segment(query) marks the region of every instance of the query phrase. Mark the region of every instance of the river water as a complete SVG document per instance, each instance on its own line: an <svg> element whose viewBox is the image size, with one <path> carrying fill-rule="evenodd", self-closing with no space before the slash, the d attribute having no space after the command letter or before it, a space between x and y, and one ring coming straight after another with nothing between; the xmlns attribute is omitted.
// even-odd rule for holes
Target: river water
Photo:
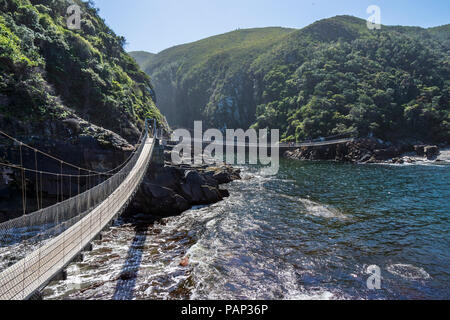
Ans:
<svg viewBox="0 0 450 320"><path fill-rule="evenodd" d="M419 165L358 165L323 162L304 162L282 159L279 175L272 177L264 177L260 167L243 167L242 179L227 186L231 193L230 198L212 206L195 208L178 217L173 217L154 223L142 216L118 221L104 236L103 240L94 242L94 251L86 253L83 263L75 263L68 267L68 280L53 283L44 290L45 299L450 299L450 269L449 233L450 221L450 165L426 163ZM367 268L376 264L381 270L381 290L369 290ZM188 266L181 266L180 262L188 256Z"/></svg>

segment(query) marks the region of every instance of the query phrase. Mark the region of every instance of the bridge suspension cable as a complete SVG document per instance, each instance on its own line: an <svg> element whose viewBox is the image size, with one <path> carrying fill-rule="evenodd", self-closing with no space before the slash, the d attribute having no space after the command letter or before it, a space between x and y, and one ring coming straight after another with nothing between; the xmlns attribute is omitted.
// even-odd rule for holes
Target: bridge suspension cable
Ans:
<svg viewBox="0 0 450 320"><path fill-rule="evenodd" d="M58 162L74 169L81 170L87 172L91 175L91 173L98 176L112 176L113 172L117 171L123 167L134 154L136 151L135 149L126 160L120 165L113 169L103 172L101 172L94 170L84 168L65 161L40 150L20 141L1 130L0 129L0 134L18 144L19 144L20 148L25 147L33 151ZM143 131L142 131L138 141L139 144L143 136ZM9 166L5 164L1 165ZM22 163L20 167L23 167ZM74 174L70 176L75 176ZM31 170L26 170L29 171Z"/></svg>

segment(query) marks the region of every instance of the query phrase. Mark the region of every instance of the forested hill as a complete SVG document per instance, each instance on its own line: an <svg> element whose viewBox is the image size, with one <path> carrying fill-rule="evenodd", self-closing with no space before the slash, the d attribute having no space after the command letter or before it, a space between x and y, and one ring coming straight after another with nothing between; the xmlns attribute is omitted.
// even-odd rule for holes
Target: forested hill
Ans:
<svg viewBox="0 0 450 320"><path fill-rule="evenodd" d="M440 142L450 142L450 58L450 25L428 29L415 27L383 26L381 30L368 30L365 20L348 16L338 16L319 21L301 30L270 28L241 30L172 48L151 56L140 64L152 78L160 108L171 124L192 127L194 120L203 120L210 126L222 128L233 127L280 128L285 140L301 140L355 131L361 136L372 134L385 140L412 139Z"/></svg>
<svg viewBox="0 0 450 320"><path fill-rule="evenodd" d="M78 133L89 126L80 127L79 123L84 121L113 131L128 139L137 138L146 117L163 119L155 105L153 88L149 78L123 49L125 39L116 35L98 15L97 10L89 3L76 0L0 0L0 124L3 130L15 135L27 137L34 136L48 137L52 136L56 139L64 139L65 121L70 120ZM66 12L69 6L75 2L81 7L81 30L71 30L67 29Z"/></svg>

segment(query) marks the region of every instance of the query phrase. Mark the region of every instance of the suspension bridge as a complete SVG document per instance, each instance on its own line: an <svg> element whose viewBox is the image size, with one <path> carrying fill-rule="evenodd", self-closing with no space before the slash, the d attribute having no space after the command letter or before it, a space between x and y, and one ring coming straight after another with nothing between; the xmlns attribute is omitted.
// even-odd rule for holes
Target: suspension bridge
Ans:
<svg viewBox="0 0 450 320"><path fill-rule="evenodd" d="M156 120L151 130L147 120L146 125L139 141L139 145L126 161L115 169L105 172L99 172L82 168L63 161L39 150L33 148L3 133L7 137L19 144L21 165L17 165L2 163L0 165L19 170L21 174L22 189L23 215L15 219L9 220L0 224L0 247L14 250L25 255L20 260L0 272L0 300L19 300L28 299L47 285L53 278L73 261L109 224L113 219L117 218L127 206L137 191L145 175L152 156L157 137ZM38 152L61 163L61 171L57 173L39 171L37 163L34 169L24 168L22 158L22 147L31 148L36 156ZM58 203L46 208L42 208L42 175L52 175L57 177L58 185L57 199ZM26 214L26 173L35 175L36 181L36 200L39 210ZM78 190L77 195L64 200L63 184L64 178L78 180ZM84 192L80 191L80 178L89 181L86 186L91 186L91 179L100 177L104 181ZM62 169L63 165L68 166L79 172L83 170L86 174L82 175L63 174Z"/></svg>
<svg viewBox="0 0 450 320"><path fill-rule="evenodd" d="M247 141L238 140L237 137L231 137L235 140L229 140L228 137L222 140L206 141L203 137L204 132L199 130L184 128L178 128L190 134L186 135L183 135L183 144L200 144L204 146L212 144L212 145L226 147L257 148L262 146L268 148L275 147L279 148L282 153L289 150L293 150L306 147L322 147L348 143L355 141L356 132L351 132L325 137L316 139L312 139L301 142L279 143L281 142L276 143L275 145L270 142L266 141L260 137L259 142L251 141L247 142ZM244 140L250 140L248 135Z"/></svg>
<svg viewBox="0 0 450 320"><path fill-rule="evenodd" d="M162 130L157 130L155 120L152 126L146 121L145 129L141 135L138 146L125 162L116 168L105 172L100 172L84 168L71 164L25 144L1 131L0 134L13 141L19 148L20 165L0 162L0 166L20 171L23 211L20 217L0 223L0 254L7 249L12 251L21 259L5 267L0 264L0 300L13 300L28 299L41 290L58 274L63 270L115 219L122 213L134 196L145 175L153 154L156 141L163 139ZM335 136L301 143L285 143L276 145L280 150L330 145L351 142L353 138ZM45 208L42 193L43 175L53 176L56 182L56 204ZM29 213L27 209L27 196L30 192L27 188L27 175L35 180L36 211ZM59 172L39 171L37 154L57 162L60 168ZM29 148L34 154L34 169L24 167L22 148ZM259 143L250 143L238 141L216 141L212 144L239 147L257 147ZM66 185L70 185L69 198L64 199ZM73 179L77 182L77 190L71 189ZM69 167L71 173L63 173L63 166ZM191 139L192 143L200 142L210 144L202 140ZM80 186L83 179L85 183L85 191ZM73 191L76 195L72 196Z"/></svg>

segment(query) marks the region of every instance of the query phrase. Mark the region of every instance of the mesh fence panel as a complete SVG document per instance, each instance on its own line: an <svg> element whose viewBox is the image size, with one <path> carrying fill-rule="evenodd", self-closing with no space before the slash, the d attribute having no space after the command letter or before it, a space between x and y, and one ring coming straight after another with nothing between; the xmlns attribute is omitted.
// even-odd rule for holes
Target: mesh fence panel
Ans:
<svg viewBox="0 0 450 320"><path fill-rule="evenodd" d="M71 226L66 222L75 221L73 218L85 215L91 211L106 199L120 184L130 172L134 166L141 153L148 135L145 134L141 144L127 164L117 173L102 183L78 195L47 208L5 222L0 224L0 247L6 247L25 240L41 241L49 237L53 237ZM28 230L25 234L22 230ZM32 233L33 228L37 231Z"/></svg>

